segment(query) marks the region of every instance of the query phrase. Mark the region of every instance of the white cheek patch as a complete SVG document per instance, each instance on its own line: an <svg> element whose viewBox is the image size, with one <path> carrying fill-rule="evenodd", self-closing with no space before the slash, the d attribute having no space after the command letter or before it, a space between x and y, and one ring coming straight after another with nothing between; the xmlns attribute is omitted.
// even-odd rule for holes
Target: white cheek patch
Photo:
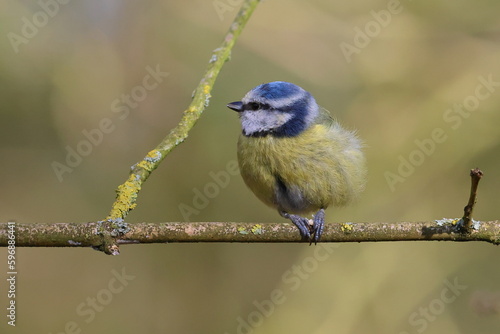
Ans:
<svg viewBox="0 0 500 334"><path fill-rule="evenodd" d="M245 111L240 114L241 118L240 118L242 126L243 131L245 135L251 135L257 132L266 132L280 127L289 121L293 117L292 114L275 111L263 110L259 110L253 111Z"/></svg>

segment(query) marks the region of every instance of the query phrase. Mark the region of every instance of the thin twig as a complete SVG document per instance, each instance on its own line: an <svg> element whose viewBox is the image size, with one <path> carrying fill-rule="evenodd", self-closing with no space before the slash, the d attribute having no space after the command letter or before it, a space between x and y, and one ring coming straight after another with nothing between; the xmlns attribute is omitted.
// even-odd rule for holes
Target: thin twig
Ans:
<svg viewBox="0 0 500 334"><path fill-rule="evenodd" d="M464 213L461 224L461 229L463 233L470 233L473 221L472 216L473 211L477 198L477 191L479 182L483 176L483 172L479 168L475 168L470 171L471 181L471 186L470 195L468 203L464 208Z"/></svg>
<svg viewBox="0 0 500 334"><path fill-rule="evenodd" d="M216 79L224 63L229 59L231 51L236 41L257 5L259 0L246 0L231 26L221 46L213 51L206 72L194 92L192 102L184 112L181 120L177 126L152 150L140 161L134 165L131 169L130 175L127 181L118 187L117 192L117 198L108 217L110 219L125 218L130 211L135 208L137 196L142 184L146 181L152 171L158 167L161 162L170 152L174 148L184 141L187 137L188 133L195 124L208 104L211 96L210 94Z"/></svg>

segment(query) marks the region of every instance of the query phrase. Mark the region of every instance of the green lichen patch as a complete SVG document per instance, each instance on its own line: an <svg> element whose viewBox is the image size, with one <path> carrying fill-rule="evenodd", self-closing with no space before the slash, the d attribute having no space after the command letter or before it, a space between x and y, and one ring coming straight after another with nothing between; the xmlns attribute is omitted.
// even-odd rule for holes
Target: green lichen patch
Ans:
<svg viewBox="0 0 500 334"><path fill-rule="evenodd" d="M238 230L238 233L245 235L249 234L249 233L244 227L240 227L236 230Z"/></svg>
<svg viewBox="0 0 500 334"><path fill-rule="evenodd" d="M253 226L252 225L251 232L254 234L261 234L263 233L262 226L263 225L257 224Z"/></svg>

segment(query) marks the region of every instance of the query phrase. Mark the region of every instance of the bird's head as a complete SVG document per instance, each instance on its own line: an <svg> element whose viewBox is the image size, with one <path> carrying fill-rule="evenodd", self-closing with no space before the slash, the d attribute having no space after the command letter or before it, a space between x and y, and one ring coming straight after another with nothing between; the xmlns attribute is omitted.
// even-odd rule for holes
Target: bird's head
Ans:
<svg viewBox="0 0 500 334"><path fill-rule="evenodd" d="M272 135L278 137L292 137L299 134L310 126L319 113L319 108L315 100L311 94L300 87L289 82L276 81L257 86L247 93L241 101L229 103L227 107L238 112L241 120L243 134L246 136L261 136Z"/></svg>

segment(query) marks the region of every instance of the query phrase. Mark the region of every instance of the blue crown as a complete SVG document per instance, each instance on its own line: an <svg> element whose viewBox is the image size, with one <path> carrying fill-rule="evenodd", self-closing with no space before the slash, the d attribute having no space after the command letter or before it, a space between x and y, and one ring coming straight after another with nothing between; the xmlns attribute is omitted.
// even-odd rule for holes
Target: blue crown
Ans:
<svg viewBox="0 0 500 334"><path fill-rule="evenodd" d="M291 97L295 95L301 95L307 92L303 90L303 89L296 85L291 83L280 81L275 81L277 82L272 82L260 85L254 88L253 91L257 93L264 98L269 100L286 98Z"/></svg>

